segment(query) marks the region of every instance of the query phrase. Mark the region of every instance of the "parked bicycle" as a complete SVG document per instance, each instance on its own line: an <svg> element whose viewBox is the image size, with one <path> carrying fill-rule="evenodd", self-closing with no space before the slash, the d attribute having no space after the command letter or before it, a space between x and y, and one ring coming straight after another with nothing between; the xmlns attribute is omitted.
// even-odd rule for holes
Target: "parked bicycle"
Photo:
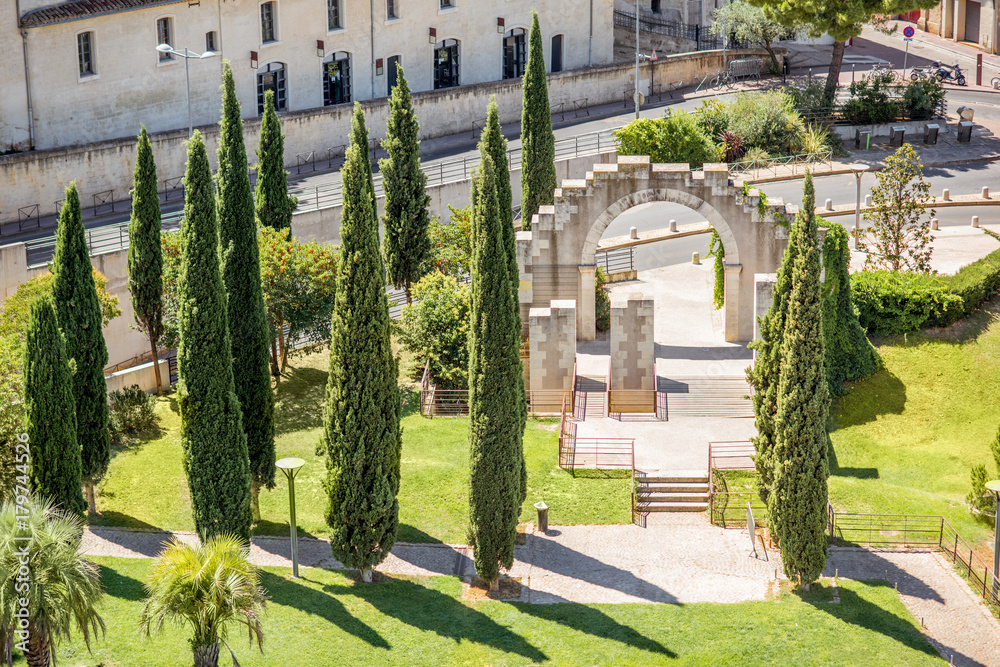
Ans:
<svg viewBox="0 0 1000 667"><path fill-rule="evenodd" d="M991 79L991 86L995 89L1000 90L1000 76L996 76Z"/></svg>
<svg viewBox="0 0 1000 667"><path fill-rule="evenodd" d="M716 77L712 78L711 86L719 90L720 90L724 87L728 89L733 89L736 84L736 78L728 68L720 70Z"/></svg>

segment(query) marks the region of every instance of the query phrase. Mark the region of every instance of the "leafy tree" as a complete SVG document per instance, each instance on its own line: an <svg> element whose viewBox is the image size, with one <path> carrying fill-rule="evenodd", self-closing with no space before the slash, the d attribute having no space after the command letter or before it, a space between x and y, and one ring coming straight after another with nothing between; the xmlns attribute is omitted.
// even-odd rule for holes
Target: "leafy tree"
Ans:
<svg viewBox="0 0 1000 667"><path fill-rule="evenodd" d="M738 41L760 46L767 51L774 72L780 73L780 67L772 43L789 37L789 32L796 36L802 29L790 28L767 16L762 9L743 0L734 0L713 11L713 19L710 28L711 33L727 39L731 36Z"/></svg>
<svg viewBox="0 0 1000 667"><path fill-rule="evenodd" d="M773 481L775 464L773 453L776 437L776 416L779 399L779 382L782 363L783 343L792 286L793 267L798 253L799 235L793 234L789 239L773 289L771 305L764 317L759 320L759 337L748 345L756 352L755 362L746 370L747 381L754 388L751 397L754 409L757 435L752 438L756 450L755 465L758 476L758 492L762 501L768 502ZM804 185L802 206L799 211L814 211L815 204L814 188L811 173L807 172Z"/></svg>
<svg viewBox="0 0 1000 667"><path fill-rule="evenodd" d="M828 452L826 425L829 399L824 361L821 271L815 208L802 206L793 227L796 248L782 344L774 443L772 452L773 478L768 499L768 527L775 534L781 549L784 572L808 590L810 584L818 578L826 563L826 543ZM807 178L808 189L812 186L811 173Z"/></svg>
<svg viewBox="0 0 1000 667"><path fill-rule="evenodd" d="M24 356L24 397L27 431L31 448L30 486L32 493L50 500L69 513L83 513L86 506L82 493L82 462L77 430L77 420L72 390L72 372L64 338L58 326L56 313L51 299L43 296L32 305Z"/></svg>
<svg viewBox="0 0 1000 667"><path fill-rule="evenodd" d="M108 352L101 327L102 314L83 226L77 187L72 183L67 190L58 225L55 254L52 264L54 278L52 288L53 300L58 316L59 327L65 337L67 356L76 363L72 383L76 416L76 431L81 452L82 476L90 515L96 513L94 486L105 474L110 460L110 430L107 393L104 371L108 361Z"/></svg>
<svg viewBox="0 0 1000 667"><path fill-rule="evenodd" d="M528 43L528 56L523 81L523 99L521 129L522 161L521 181L522 189L521 208L523 229L530 230L532 216L538 212L539 206L552 204L557 183L555 169L555 152L542 42L537 12L532 9L532 22ZM493 169L501 169L500 165L496 164ZM498 205L503 203L498 197Z"/></svg>
<svg viewBox="0 0 1000 667"><path fill-rule="evenodd" d="M256 218L259 225L276 229L288 229L290 234L292 216L297 204L296 198L288 195L287 176L284 165L284 138L274 104L274 92L270 90L265 91L264 112L261 124L257 154L258 158L255 203Z"/></svg>
<svg viewBox="0 0 1000 667"><path fill-rule="evenodd" d="M32 306L41 297L53 297L53 285L55 278L51 273L43 273L20 284L14 293L7 297L0 305L0 338L9 338L15 342L19 351L23 349ZM98 300L101 313L101 327L107 327L111 320L121 315L118 298L107 290L107 278L95 268L91 270L98 296Z"/></svg>
<svg viewBox="0 0 1000 667"><path fill-rule="evenodd" d="M847 231L840 224L831 223L827 230L823 246L823 260L825 275L823 286L823 332L825 355L825 364L830 395L842 394L844 382L857 380L873 374L881 364L881 359L862 328L852 298L849 272L850 254Z"/></svg>
<svg viewBox="0 0 1000 667"><path fill-rule="evenodd" d="M449 205L450 213L450 223L443 223L437 218L432 220L428 231L432 249L430 261L432 267L442 273L459 278L470 275L472 250L471 205L460 209Z"/></svg>
<svg viewBox="0 0 1000 667"><path fill-rule="evenodd" d="M609 292L605 289L608 279L603 267L598 266L595 275L595 327L597 331L606 331L610 329L611 304Z"/></svg>
<svg viewBox="0 0 1000 667"><path fill-rule="evenodd" d="M216 667L219 661L220 641L224 642L233 623L245 626L252 646L255 639L262 653L264 636L262 620L267 597L260 583L260 571L249 562L249 543L231 535L215 535L196 547L172 540L155 560L145 583L147 596L140 618L140 629L146 637L161 631L166 621L189 624L194 634L190 642L196 667ZM238 664L230 648L234 664Z"/></svg>
<svg viewBox="0 0 1000 667"><path fill-rule="evenodd" d="M986 520L995 519L996 511L996 499L994 493L985 488L985 483L991 479L988 473L986 464L972 465L971 474L971 490L966 499L968 506L978 518ZM1000 477L1000 432L998 432L989 445L996 469Z"/></svg>
<svg viewBox="0 0 1000 667"><path fill-rule="evenodd" d="M415 302L403 308L398 330L398 339L401 345L416 356L421 362L430 361L431 375L439 386L446 389L468 389L468 343L470 296L469 285L460 283L454 276L433 272L421 279L414 287Z"/></svg>
<svg viewBox="0 0 1000 667"><path fill-rule="evenodd" d="M905 13L917 9L928 9L940 4L935 0L860 0L851 4L832 0L750 0L752 4L762 8L767 17L789 27L802 26L810 37L819 37L827 33L835 40L830 67L826 83L826 98L832 100L837 87L843 59L845 45L848 40L860 35L865 24L873 24L884 29L886 17Z"/></svg>
<svg viewBox="0 0 1000 667"><path fill-rule="evenodd" d="M390 110L386 136L381 144L389 156L379 161L385 195L385 210L382 220L385 230L383 249L388 280L397 289L405 289L407 304L412 303L411 288L426 272L426 264L431 252L431 246L427 231L430 220L427 208L431 199L425 192L427 177L420 167L419 148L419 123L412 106L410 90L401 65L397 62L397 82L392 91L389 104Z"/></svg>
<svg viewBox="0 0 1000 667"><path fill-rule="evenodd" d="M162 317L162 254L160 236L160 222L161 218L155 161L146 128L142 126L138 139L132 198L132 210L129 227L128 272L128 287L137 328L148 337L153 360L158 360L158 342L163 330ZM162 394L162 383L159 364L153 363L158 396Z"/></svg>
<svg viewBox="0 0 1000 667"><path fill-rule="evenodd" d="M884 168L876 174L876 184L871 190L872 206L863 216L870 225L867 235L871 241L865 264L865 270L912 271L926 273L931 272L932 237L929 222L936 210L922 207L934 200L929 193L930 183L924 180L922 163L910 144L904 144L894 154L887 157Z"/></svg>
<svg viewBox="0 0 1000 667"><path fill-rule="evenodd" d="M637 119L612 133L616 141L619 155L648 155L652 163L688 163L693 168L700 168L705 162L713 162L719 159L719 151L713 141L698 124L694 116L684 111L667 110L660 119Z"/></svg>
<svg viewBox="0 0 1000 667"><path fill-rule="evenodd" d="M336 299L332 320L329 373L324 411L324 435L327 454L327 489L330 500L326 520L331 529L331 545L334 556L344 564L361 570L363 581L371 582L372 568L390 554L398 526L398 495L400 475L401 431L399 423L400 397L397 382L397 366L391 350L390 325L382 259L379 250L377 215L368 149L368 136L361 104L355 103L351 137L342 174L344 200L341 233L342 242L338 258Z"/></svg>
<svg viewBox="0 0 1000 667"><path fill-rule="evenodd" d="M475 545L475 568L480 577L494 589L498 586L499 567L511 568L517 521L524 494L523 465L523 420L519 400L521 365L519 354L520 334L509 284L508 265L502 245L501 218L497 205L494 168L491 156L484 155L476 177L473 216L473 247L470 332L469 337L470 489L470 533Z"/></svg>
<svg viewBox="0 0 1000 667"><path fill-rule="evenodd" d="M248 541L251 527L249 462L240 404L235 392L226 295L221 274L218 227L211 172L205 146L197 129L188 143L188 156L184 184L186 196L181 234L181 264L178 292L179 373L178 394L182 422L181 433L185 467L196 529L203 540L215 535L230 533Z"/></svg>
<svg viewBox="0 0 1000 667"><path fill-rule="evenodd" d="M105 625L97 609L103 597L99 567L84 557L80 549L84 525L76 514L58 511L48 500L32 497L20 505L8 500L0 506L0 631L7 646L5 665L10 663L13 648L21 649L30 667L46 667L55 663L58 643L62 640L70 641L72 630L80 633L89 651L91 637L104 632ZM26 629L15 616L21 599L27 599L28 616ZM29 566L25 575L23 551L26 547ZM50 319L55 325L55 316L53 311ZM52 311L52 304L46 304L47 310Z"/></svg>
<svg viewBox="0 0 1000 667"><path fill-rule="evenodd" d="M261 487L271 489L275 486L274 399L269 370L269 331L262 290L257 232L239 102L236 96L233 72L227 60L223 65L222 108L216 180L220 249L223 260L222 275L227 294L229 330L235 391L240 403L251 477L251 511L254 522L260 522L259 491Z"/></svg>

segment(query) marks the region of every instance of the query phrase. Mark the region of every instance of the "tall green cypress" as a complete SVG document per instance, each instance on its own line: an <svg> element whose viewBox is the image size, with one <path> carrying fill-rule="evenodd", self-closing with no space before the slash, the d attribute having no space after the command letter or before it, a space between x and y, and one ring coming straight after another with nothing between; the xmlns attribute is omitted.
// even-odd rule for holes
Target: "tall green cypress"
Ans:
<svg viewBox="0 0 1000 667"><path fill-rule="evenodd" d="M861 379L874 373L880 366L881 360L877 351L868 339L859 321L857 311L853 303L849 275L850 251L848 245L848 234L841 224L831 223L827 230L823 246L823 261L825 272L823 287L824 306L823 316L827 379L831 395L842 394L844 382Z"/></svg>
<svg viewBox="0 0 1000 667"><path fill-rule="evenodd" d="M152 358L157 361L158 341L163 331L162 314L162 252L160 236L161 215L157 185L157 177L155 161L146 128L142 126L138 139L132 198L132 211L129 225L128 274L128 287L137 328L148 336ZM162 381L158 362L153 364L158 395L162 394Z"/></svg>
<svg viewBox="0 0 1000 667"><path fill-rule="evenodd" d="M255 211L258 224L275 229L288 229L290 238L292 218L296 200L288 195L287 175L284 165L284 138L274 104L274 92L268 89L265 93L263 117L261 123L257 153L258 159L255 198Z"/></svg>
<svg viewBox="0 0 1000 667"><path fill-rule="evenodd" d="M521 127L522 160L521 182L522 186L521 209L523 229L530 230L532 216L538 212L539 206L553 204L554 191L557 186L555 167L555 152L542 41L537 12L532 9L532 24L529 37L528 56L523 82L523 101Z"/></svg>
<svg viewBox="0 0 1000 667"><path fill-rule="evenodd" d="M519 333L515 305L509 285L508 264L500 228L502 218L497 204L494 165L491 157L484 152L476 180L472 222L473 238L471 309L469 340L470 486L470 531L475 543L475 566L480 578L496 587L501 566L508 569L512 566L516 527L524 495L522 435L523 419L517 393L522 390L519 350Z"/></svg>
<svg viewBox="0 0 1000 667"><path fill-rule="evenodd" d="M324 411L324 438L327 451L327 489L330 500L326 520L332 531L331 544L333 555L344 564L361 570L363 581L371 581L371 570L389 554L395 542L398 525L398 495L400 475L401 431L399 421L400 397L397 382L397 366L391 350L388 305L384 284L384 269L379 249L377 214L368 149L368 136L362 107L355 103L351 136L342 173L344 200L337 274L337 290L332 320L329 374Z"/></svg>
<svg viewBox="0 0 1000 667"><path fill-rule="evenodd" d="M427 176L420 168L419 147L419 123L412 106L410 90L401 65L397 62L397 83L393 88L390 100L390 112L386 137L381 144L389 156L379 161L386 199L382 219L385 230L383 250L388 280L394 287L405 290L407 304L412 303L411 286L423 276L431 251L431 243L428 235L430 198L425 191Z"/></svg>
<svg viewBox="0 0 1000 667"><path fill-rule="evenodd" d="M516 323L517 344L520 345L520 335L521 327L519 303L519 289L520 281L516 253L516 240L513 224L512 195L507 154L507 142L502 134L495 97L491 96L488 108L487 119L481 136L480 149L482 155L489 155L493 163L503 250L507 258L512 297L512 310ZM522 366L520 374L516 400L521 410L521 426L518 432L519 442L522 436L527 417L527 406L524 379ZM521 453L522 471L522 484L521 503L526 498L527 476L526 464L523 457L523 447L519 446L517 451Z"/></svg>
<svg viewBox="0 0 1000 667"><path fill-rule="evenodd" d="M806 588L819 577L826 563L826 542L828 457L826 424L829 406L829 396L824 362L822 285L820 281L821 265L814 208L803 206L792 229L798 252L792 267L792 283L784 332L773 450L773 480L768 502L768 523L781 548L784 571L791 578L796 578ZM812 188L811 174L806 176L806 188Z"/></svg>
<svg viewBox="0 0 1000 667"><path fill-rule="evenodd" d="M50 499L66 512L82 514L87 506L82 491L81 450L78 444L76 414L72 386L72 372L64 338L59 329L56 312L49 296L42 296L32 305L24 355L24 385L27 431L30 449L29 481L32 493Z"/></svg>
<svg viewBox="0 0 1000 667"><path fill-rule="evenodd" d="M216 177L220 247L223 260L222 275L228 298L228 317L236 394L240 402L251 476L251 508L253 521L260 521L259 488L273 488L275 484L274 400L269 365L270 335L263 296L253 197L249 178L240 107L236 94L233 72L228 61L224 63L218 165Z"/></svg>
<svg viewBox="0 0 1000 667"><path fill-rule="evenodd" d="M55 255L53 261L53 296L60 328L66 339L66 354L75 361L73 390L76 413L78 442L81 448L83 482L91 515L96 512L93 486L105 475L110 459L110 429L107 390L104 373L108 360L108 353L102 330L102 315L83 225L79 197L74 182L67 189L58 225Z"/></svg>
<svg viewBox="0 0 1000 667"><path fill-rule="evenodd" d="M758 476L758 494L766 504L773 480L773 467L772 452L776 435L775 423L778 401L778 387L782 358L782 346L792 284L793 265L798 254L797 238L791 234L773 290L771 306L759 323L759 337L748 346L756 352L755 361L746 371L747 379L753 390L752 396L757 434L752 440L756 450L755 465ZM803 195L802 211L813 211L815 207L814 189L811 174L807 174Z"/></svg>
<svg viewBox="0 0 1000 667"><path fill-rule="evenodd" d="M187 165L184 180L185 195L184 218L181 230L181 269L178 287L179 371L178 389L185 471L187 475L196 530L203 540L222 533L230 533L249 541L251 528L250 489L251 483L247 449L240 404L235 392L226 294L221 273L217 215L211 172L206 149L200 132L196 130L188 143Z"/></svg>

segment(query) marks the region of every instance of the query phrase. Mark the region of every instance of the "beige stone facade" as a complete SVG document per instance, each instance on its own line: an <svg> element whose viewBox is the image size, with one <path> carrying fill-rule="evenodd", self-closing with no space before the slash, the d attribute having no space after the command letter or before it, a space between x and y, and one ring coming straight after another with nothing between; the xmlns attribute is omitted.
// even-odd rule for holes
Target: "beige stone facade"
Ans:
<svg viewBox="0 0 1000 667"><path fill-rule="evenodd" d="M5 75L0 82L0 148L49 149L135 136L141 122L153 133L186 128L185 61L180 57L165 58L154 49L165 37L177 51L214 49L221 57L189 61L193 124L204 125L218 121L222 58L231 61L245 118L257 117L262 87L280 88L285 111L293 112L387 97L394 58L399 58L413 91L434 90L435 78L453 88L504 79L505 39L529 28L532 8L540 13L547 69L567 71L612 61L612 0L336 0L223 1L121 0L101 13L102 4L78 0L53 6L45 0L21 0L19 4L6 1L0 11L0 52L5 58Z"/></svg>
<svg viewBox="0 0 1000 667"><path fill-rule="evenodd" d="M997 11L997 0L945 0L935 7L919 11L919 18L915 20L918 28L951 40L975 45L987 53L1000 53L997 42L1000 28L1000 15Z"/></svg>

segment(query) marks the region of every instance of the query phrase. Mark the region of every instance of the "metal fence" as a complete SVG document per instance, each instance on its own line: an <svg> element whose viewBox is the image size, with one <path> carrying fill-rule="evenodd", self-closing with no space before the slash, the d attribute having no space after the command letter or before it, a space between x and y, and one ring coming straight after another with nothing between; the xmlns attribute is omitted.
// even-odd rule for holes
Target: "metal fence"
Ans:
<svg viewBox="0 0 1000 667"><path fill-rule="evenodd" d="M609 276L615 273L635 270L634 255L634 246L604 250L600 250L595 253L595 263L604 269L606 275Z"/></svg>
<svg viewBox="0 0 1000 667"><path fill-rule="evenodd" d="M640 16L639 28L641 32L651 33L695 42L695 51L722 49L724 45L724 39L720 36L710 34L709 29L705 26L672 21L647 16ZM635 12L615 9L614 14L614 26L635 31ZM746 43L741 43L731 36L728 48L746 48Z"/></svg>

